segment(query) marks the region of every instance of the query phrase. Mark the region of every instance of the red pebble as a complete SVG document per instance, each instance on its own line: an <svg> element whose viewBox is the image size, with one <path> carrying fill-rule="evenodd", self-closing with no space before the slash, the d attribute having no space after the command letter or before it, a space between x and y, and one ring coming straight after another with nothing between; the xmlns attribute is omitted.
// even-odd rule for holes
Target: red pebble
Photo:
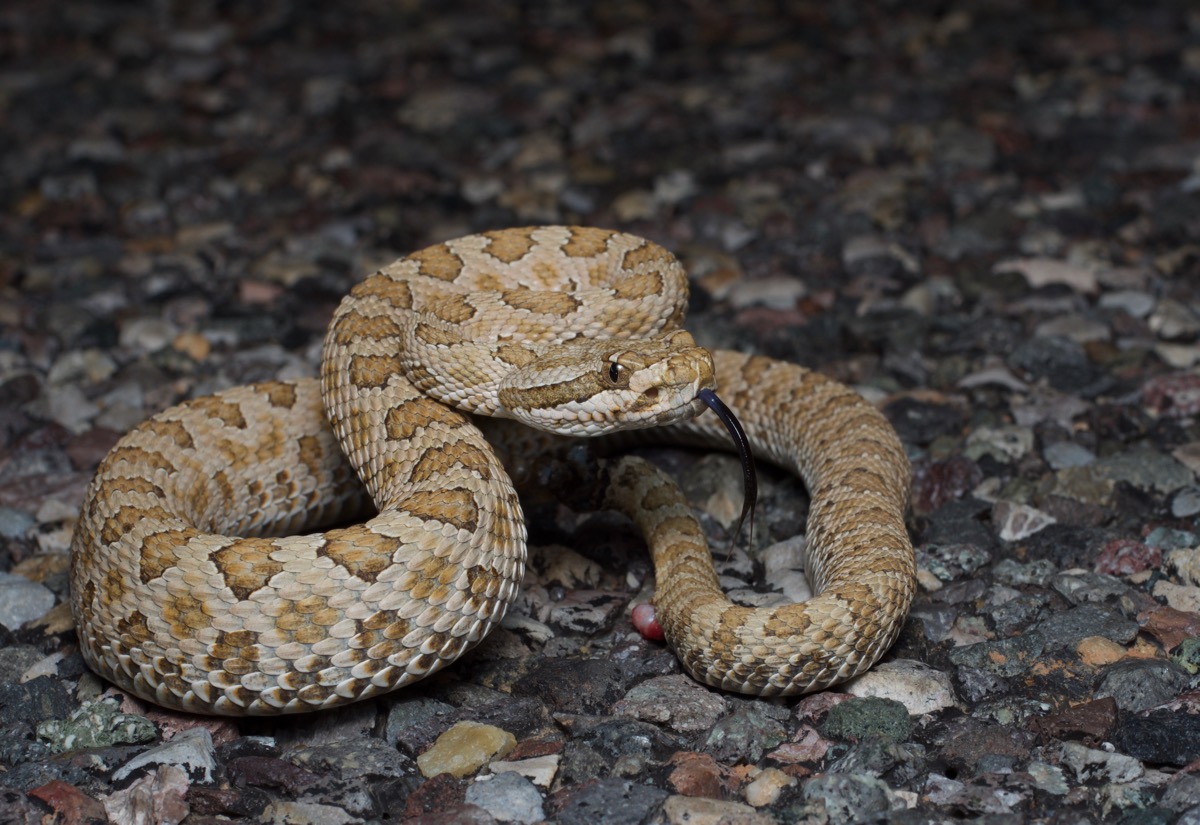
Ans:
<svg viewBox="0 0 1200 825"><path fill-rule="evenodd" d="M647 603L643 603L634 607L631 614L631 621L634 626L644 638L655 641L662 641L665 637L664 631L657 620L654 605Z"/></svg>

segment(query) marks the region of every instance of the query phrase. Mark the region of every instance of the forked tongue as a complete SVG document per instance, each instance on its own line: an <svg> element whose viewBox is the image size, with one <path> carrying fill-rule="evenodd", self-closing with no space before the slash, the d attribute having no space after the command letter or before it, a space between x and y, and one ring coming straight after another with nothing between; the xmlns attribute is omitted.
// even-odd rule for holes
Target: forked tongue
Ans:
<svg viewBox="0 0 1200 825"><path fill-rule="evenodd" d="M736 446L742 465L744 485L744 495L741 513L731 539L730 553L735 547L743 525L749 514L750 522L749 542L753 540L753 513L757 495L757 482L754 461L749 440L739 421L734 414L720 399L713 390L705 388L699 391L697 395L719 418L731 435Z"/></svg>

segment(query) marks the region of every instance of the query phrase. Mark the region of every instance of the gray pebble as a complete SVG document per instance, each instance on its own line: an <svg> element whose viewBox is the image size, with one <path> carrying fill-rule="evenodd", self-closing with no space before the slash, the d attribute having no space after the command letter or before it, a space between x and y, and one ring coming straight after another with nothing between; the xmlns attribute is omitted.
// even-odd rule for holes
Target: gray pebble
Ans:
<svg viewBox="0 0 1200 825"><path fill-rule="evenodd" d="M41 617L54 606L55 600L54 594L41 584L30 581L22 576L0 572L0 625L14 632L27 622Z"/></svg>
<svg viewBox="0 0 1200 825"><path fill-rule="evenodd" d="M465 801L485 809L499 822L532 823L545 819L542 797L538 790L528 779L513 772L507 772L473 782L466 792Z"/></svg>

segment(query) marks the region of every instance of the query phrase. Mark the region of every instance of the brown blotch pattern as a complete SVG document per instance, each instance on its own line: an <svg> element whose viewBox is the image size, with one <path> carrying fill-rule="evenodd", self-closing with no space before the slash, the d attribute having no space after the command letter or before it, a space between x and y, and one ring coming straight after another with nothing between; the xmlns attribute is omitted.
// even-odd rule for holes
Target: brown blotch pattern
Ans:
<svg viewBox="0 0 1200 825"><path fill-rule="evenodd" d="M433 346L453 346L463 344L466 340L460 332L450 329L426 323L418 323L414 331L415 338L422 343Z"/></svg>
<svg viewBox="0 0 1200 825"><path fill-rule="evenodd" d="M453 280L461 274L464 264L463 260L446 245L438 244L408 255L408 259L417 263L420 275L429 277L448 282Z"/></svg>
<svg viewBox="0 0 1200 825"><path fill-rule="evenodd" d="M383 387L393 375L398 374L401 370L401 362L398 355L355 355L350 360L348 372L351 383L357 387L362 388Z"/></svg>
<svg viewBox="0 0 1200 825"><path fill-rule="evenodd" d="M406 512L419 519L439 521L472 533L477 529L479 520L479 509L470 490L461 487L435 491L419 491L408 495L398 500L395 505L396 509Z"/></svg>
<svg viewBox="0 0 1200 825"><path fill-rule="evenodd" d="M581 305L580 301L568 293L558 292L535 291L527 288L504 290L501 297L505 304L515 309L559 317L564 317L578 310Z"/></svg>
<svg viewBox="0 0 1200 825"><path fill-rule="evenodd" d="M182 640L194 638L195 633L211 625L212 618L204 611L204 603L188 593L177 593L163 600L163 618L171 626L171 634L174 638Z"/></svg>
<svg viewBox="0 0 1200 825"><path fill-rule="evenodd" d="M419 397L400 406L389 409L385 416L385 429L389 439L401 441L410 439L420 430L433 424L437 424L447 428L456 428L464 422L462 416L444 405L429 398Z"/></svg>
<svg viewBox="0 0 1200 825"><path fill-rule="evenodd" d="M275 549L270 539L247 538L239 540L225 548L212 553L210 557L227 586L239 600L246 600L256 591L268 585L271 578L284 569L282 564L270 558L270 553Z"/></svg>
<svg viewBox="0 0 1200 825"><path fill-rule="evenodd" d="M666 256L664 250L656 245L647 242L626 252L622 258L622 266L627 269L632 270L645 266L651 266L656 268L662 263Z"/></svg>
<svg viewBox="0 0 1200 825"><path fill-rule="evenodd" d="M486 232L482 235L490 241L489 245L485 248L488 254L507 264L511 264L525 257L535 246L531 228Z"/></svg>
<svg viewBox="0 0 1200 825"><path fill-rule="evenodd" d="M243 429L248 425L239 406L215 396L197 398L190 402L190 406L210 418L220 420L224 426L239 429Z"/></svg>
<svg viewBox="0 0 1200 825"><path fill-rule="evenodd" d="M638 300L660 294L664 288L662 276L656 271L634 275L623 280L616 286L614 293L616 297L627 300Z"/></svg>
<svg viewBox="0 0 1200 825"><path fill-rule="evenodd" d="M112 544L119 540L137 525L148 520L160 521L166 523L178 522L178 518L169 513L159 505L150 507L120 507L112 515L105 519L101 531L101 540L107 544Z"/></svg>
<svg viewBox="0 0 1200 825"><path fill-rule="evenodd" d="M327 542L317 550L319 555L330 559L364 582L374 583L381 572L393 564L393 556L402 545L403 541L359 528L352 528L345 530L332 530L326 534Z"/></svg>
<svg viewBox="0 0 1200 825"><path fill-rule="evenodd" d="M180 549L200 533L193 528L188 528L166 530L148 535L143 539L139 562L139 577L142 582L146 583L161 576L167 569L175 565L178 559Z"/></svg>
<svg viewBox="0 0 1200 825"><path fill-rule="evenodd" d="M439 448L427 450L416 463L409 478L415 485L448 473L452 468L459 467L479 475L483 480L491 479L491 464L489 455L479 448L462 441L446 443Z"/></svg>
<svg viewBox="0 0 1200 825"><path fill-rule="evenodd" d="M363 339L379 340L399 337L402 331L396 320L386 315L367 315L352 309L339 317L333 331L333 341L342 346L349 346Z"/></svg>
<svg viewBox="0 0 1200 825"><path fill-rule="evenodd" d="M436 317L448 323L463 323L475 317L477 310L463 295L456 295L434 302L427 310Z"/></svg>
<svg viewBox="0 0 1200 825"><path fill-rule="evenodd" d="M496 346L494 353L496 358L506 364L516 367L522 367L535 362L539 357L538 353L532 349L517 343L506 343Z"/></svg>
<svg viewBox="0 0 1200 825"><path fill-rule="evenodd" d="M129 640L133 646L139 646L152 639L153 635L148 626L148 619L142 612L134 610L118 622L116 628L118 635Z"/></svg>
<svg viewBox="0 0 1200 825"><path fill-rule="evenodd" d="M319 437L308 435L297 438L297 447L298 459L312 477L319 478L321 466L324 458L324 452Z"/></svg>
<svg viewBox="0 0 1200 825"><path fill-rule="evenodd" d="M577 227L572 230L569 238L562 248L563 253L571 257L582 258L595 256L605 252L609 241L613 236L612 231L591 227Z"/></svg>
<svg viewBox="0 0 1200 825"><path fill-rule="evenodd" d="M270 405L276 408L285 409L293 408L297 400L295 384L280 382L271 382L260 386L257 388L264 391Z"/></svg>
<svg viewBox="0 0 1200 825"><path fill-rule="evenodd" d="M146 450L142 448L118 444L104 459L98 472L107 475L118 475L110 470L123 462L144 474L157 468L175 469L171 461L160 453Z"/></svg>
<svg viewBox="0 0 1200 825"><path fill-rule="evenodd" d="M403 310L411 309L413 305L413 297L411 288L408 282L402 279L395 279L384 273L380 272L357 284L351 289L350 296L354 298L376 298L393 307Z"/></svg>
<svg viewBox="0 0 1200 825"><path fill-rule="evenodd" d="M160 437L168 439L182 449L190 449L194 447L193 438L182 423L178 421L158 418L154 418L144 423L141 428Z"/></svg>

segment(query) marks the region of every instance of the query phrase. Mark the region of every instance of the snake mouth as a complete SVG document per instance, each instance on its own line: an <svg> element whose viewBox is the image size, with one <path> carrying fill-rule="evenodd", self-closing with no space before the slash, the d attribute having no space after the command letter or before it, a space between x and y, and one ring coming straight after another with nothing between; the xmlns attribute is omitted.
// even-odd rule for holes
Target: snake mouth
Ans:
<svg viewBox="0 0 1200 825"><path fill-rule="evenodd" d="M744 493L742 510L731 539L731 549L735 546L743 525L749 515L750 529L748 543L753 540L753 513L757 495L757 482L754 458L750 441L735 414L724 403L711 388L704 388L697 392L696 398L703 403L716 414L732 437L742 465Z"/></svg>

